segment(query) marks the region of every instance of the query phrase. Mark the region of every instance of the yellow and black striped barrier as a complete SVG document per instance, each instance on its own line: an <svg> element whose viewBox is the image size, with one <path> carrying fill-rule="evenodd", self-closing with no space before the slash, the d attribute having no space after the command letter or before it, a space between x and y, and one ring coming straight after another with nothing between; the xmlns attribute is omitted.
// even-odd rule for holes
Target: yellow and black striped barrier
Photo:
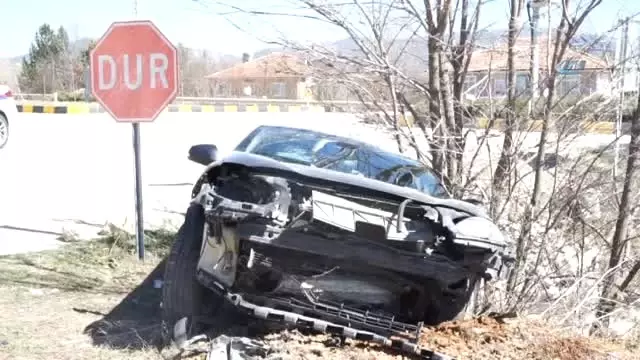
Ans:
<svg viewBox="0 0 640 360"><path fill-rule="evenodd" d="M190 104L170 104L165 111L173 113L245 113L254 112L258 113L295 112L349 112L349 109L328 105L275 104L265 103L246 104L238 103L208 105ZM84 114L105 113L104 109L97 103L69 103L40 105L24 103L17 105L18 112L27 113L54 114ZM612 134L616 131L614 122L598 121L584 121L575 130L598 134ZM522 132L539 132L542 128L542 120L534 120L518 125ZM469 127L485 129L489 126L489 120L485 118L478 118L475 124ZM495 130L504 130L505 126L504 119L496 119L490 127ZM401 126L414 123L410 115L401 120Z"/></svg>
<svg viewBox="0 0 640 360"><path fill-rule="evenodd" d="M327 106L314 105L284 104L275 104L262 103L258 104L227 104L205 105L183 104L170 104L165 111L172 112L190 113L213 112L222 112L226 113L243 112L342 112L341 109ZM83 114L102 113L106 111L98 104L94 103L70 103L66 104L50 104L46 105L24 104L18 104L17 108L19 112L28 113L56 114Z"/></svg>
<svg viewBox="0 0 640 360"><path fill-rule="evenodd" d="M575 126L570 132L581 132L597 134L615 134L615 123L606 121L583 121ZM489 119L485 118L479 118L477 121L477 128L486 129L490 126L493 130L504 130L506 126L505 119L496 119L491 125ZM526 132L539 132L542 130L543 120L531 120L518 124L519 131ZM552 128L550 131L555 132L556 130Z"/></svg>

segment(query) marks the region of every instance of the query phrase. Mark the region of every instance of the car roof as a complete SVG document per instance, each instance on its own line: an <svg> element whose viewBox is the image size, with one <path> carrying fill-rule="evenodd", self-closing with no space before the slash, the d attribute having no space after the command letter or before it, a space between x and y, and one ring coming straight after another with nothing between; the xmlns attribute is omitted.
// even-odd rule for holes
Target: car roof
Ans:
<svg viewBox="0 0 640 360"><path fill-rule="evenodd" d="M291 130L309 133L310 134L316 134L325 137L329 137L336 140L362 148L364 148L377 153L394 157L406 161L407 165L413 165L421 167L428 167L416 160L408 157L402 154L389 151L368 143L351 138L327 133L315 130L300 128L285 126L267 125L263 125L258 128L261 129L278 129Z"/></svg>

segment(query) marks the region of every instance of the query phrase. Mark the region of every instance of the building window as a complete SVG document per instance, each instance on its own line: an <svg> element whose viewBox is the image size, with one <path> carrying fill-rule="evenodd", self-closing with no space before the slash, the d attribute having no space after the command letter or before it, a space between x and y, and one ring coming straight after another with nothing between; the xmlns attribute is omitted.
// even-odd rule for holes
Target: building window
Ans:
<svg viewBox="0 0 640 360"><path fill-rule="evenodd" d="M253 90L253 81L247 80L243 82L242 88L242 92L243 96L252 96Z"/></svg>
<svg viewBox="0 0 640 360"><path fill-rule="evenodd" d="M528 96L530 93L530 74L526 73L521 73L516 75L516 96Z"/></svg>
<svg viewBox="0 0 640 360"><path fill-rule="evenodd" d="M507 90L506 81L503 79L496 79L494 82L494 89L493 91L495 96L506 96L507 94Z"/></svg>
<svg viewBox="0 0 640 360"><path fill-rule="evenodd" d="M580 75L565 75L560 77L558 83L559 93L560 91L561 96L577 96L581 94L581 79Z"/></svg>
<svg viewBox="0 0 640 360"><path fill-rule="evenodd" d="M220 83L216 84L215 92L215 96L220 96L222 97L229 96L230 89L228 84L226 83Z"/></svg>
<svg viewBox="0 0 640 360"><path fill-rule="evenodd" d="M561 73L570 73L584 70L586 65L586 61L584 60L565 60L559 64L558 69Z"/></svg>
<svg viewBox="0 0 640 360"><path fill-rule="evenodd" d="M271 93L272 97L277 98L282 98L286 97L286 84L282 82L275 82L271 84Z"/></svg>
<svg viewBox="0 0 640 360"><path fill-rule="evenodd" d="M466 75L465 78L463 85L463 91L467 91L477 83L477 76L475 75Z"/></svg>

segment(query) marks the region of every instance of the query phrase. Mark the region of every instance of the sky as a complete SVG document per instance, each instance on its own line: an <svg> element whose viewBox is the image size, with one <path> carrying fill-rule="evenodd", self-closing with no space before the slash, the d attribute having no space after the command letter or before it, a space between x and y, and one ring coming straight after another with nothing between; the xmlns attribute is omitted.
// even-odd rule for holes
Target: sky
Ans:
<svg viewBox="0 0 640 360"><path fill-rule="evenodd" d="M298 13L294 0L137 0L137 19L152 20L173 43L180 42L190 47L210 50L214 52L239 55L244 52L252 53L266 47L265 40L273 39L283 35L292 40L313 42L341 40L347 36L336 28L311 20L304 20L293 17L258 17L240 13L223 4L232 3L239 7L282 13ZM105 32L111 22L134 19L134 0L0 0L0 11L2 18L0 25L0 58L23 55L27 53L35 33L40 25L47 23L55 27L65 26L72 40L85 37L98 38ZM619 17L640 12L640 0L603 0L603 4L586 21L584 30L600 32L610 29ZM484 9L481 18L481 27L506 28L509 0L491 0ZM571 0L575 3L584 2L588 0Z"/></svg>

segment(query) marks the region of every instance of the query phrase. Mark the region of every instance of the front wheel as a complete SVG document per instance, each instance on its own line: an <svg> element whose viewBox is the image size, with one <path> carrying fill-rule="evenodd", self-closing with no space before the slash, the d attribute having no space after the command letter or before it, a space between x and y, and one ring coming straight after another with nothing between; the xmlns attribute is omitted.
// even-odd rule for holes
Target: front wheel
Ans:
<svg viewBox="0 0 640 360"><path fill-rule="evenodd" d="M166 263L162 298L163 322L170 338L179 346L188 339L204 330L204 320L208 317L213 317L221 302L221 298L200 284L196 278L196 274L202 242L205 218L203 208L199 205L191 205L187 211L184 222L179 230Z"/></svg>
<svg viewBox="0 0 640 360"><path fill-rule="evenodd" d="M470 279L465 279L447 288L438 288L438 286L432 286L430 294L430 303L427 308L424 321L426 325L437 325L443 322L460 319L464 310L468 304L475 289L477 280L474 278Z"/></svg>
<svg viewBox="0 0 640 360"><path fill-rule="evenodd" d="M7 144L9 136L9 126L8 121L6 117L0 113L0 149L1 149Z"/></svg>

